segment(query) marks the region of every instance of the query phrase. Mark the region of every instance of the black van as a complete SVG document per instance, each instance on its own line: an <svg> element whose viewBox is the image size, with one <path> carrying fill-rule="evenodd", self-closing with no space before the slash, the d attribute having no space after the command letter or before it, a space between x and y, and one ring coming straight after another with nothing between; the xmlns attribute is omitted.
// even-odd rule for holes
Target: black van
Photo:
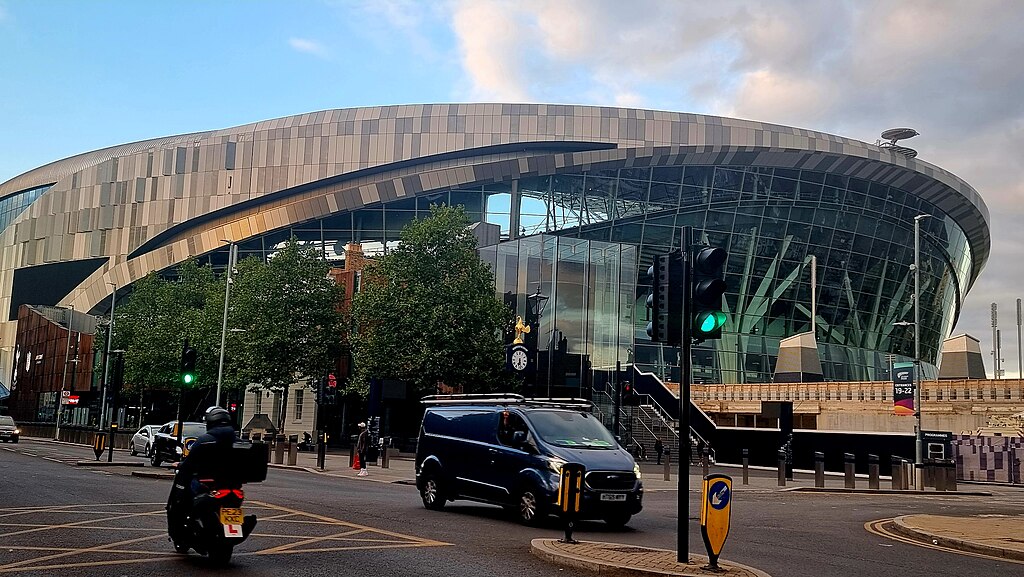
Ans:
<svg viewBox="0 0 1024 577"><path fill-rule="evenodd" d="M505 506L525 524L535 524L555 510L561 466L569 461L586 466L585 485L580 515L581 519L601 519L614 526L623 526L642 509L643 488L639 468L632 457L590 411L591 405L586 401L557 402L528 400L518 395L436 395L423 398L427 406L420 430L415 464L417 485L425 508L439 510L450 500L465 499Z"/></svg>

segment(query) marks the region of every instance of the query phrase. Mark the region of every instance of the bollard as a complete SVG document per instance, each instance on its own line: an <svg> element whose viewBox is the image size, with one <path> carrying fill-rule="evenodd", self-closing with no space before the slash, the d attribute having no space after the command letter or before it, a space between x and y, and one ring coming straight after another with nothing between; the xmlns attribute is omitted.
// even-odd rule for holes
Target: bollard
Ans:
<svg viewBox="0 0 1024 577"><path fill-rule="evenodd" d="M825 486L824 464L825 457L823 452L814 452L815 482L815 487L822 488Z"/></svg>
<svg viewBox="0 0 1024 577"><path fill-rule="evenodd" d="M663 478L666 482L670 480L670 473L671 453L667 448L664 453L664 465Z"/></svg>
<svg viewBox="0 0 1024 577"><path fill-rule="evenodd" d="M916 487L914 476L916 472L914 464L905 459L903 461L903 468L904 472L902 478L903 489L908 490L912 485Z"/></svg>
<svg viewBox="0 0 1024 577"><path fill-rule="evenodd" d="M381 449L380 463L380 467L383 469L389 468L390 452L391 448L386 446L382 446Z"/></svg>
<svg viewBox="0 0 1024 577"><path fill-rule="evenodd" d="M321 431L318 432L317 453L317 466L321 471L325 470L326 462L326 445L328 436L326 432Z"/></svg>
<svg viewBox="0 0 1024 577"><path fill-rule="evenodd" d="M785 450L779 449L777 454L778 462L778 486L782 487L786 487L786 460L787 456Z"/></svg>
<svg viewBox="0 0 1024 577"><path fill-rule="evenodd" d="M275 436L274 456L273 459L274 464L283 464L284 460L285 438L284 434L279 434Z"/></svg>
<svg viewBox="0 0 1024 577"><path fill-rule="evenodd" d="M895 456L891 456L891 488L894 490L902 490L902 482L901 477L902 459Z"/></svg>
<svg viewBox="0 0 1024 577"><path fill-rule="evenodd" d="M291 466L295 466L297 462L298 439L298 435L291 435L288 440L287 455L287 465Z"/></svg>
<svg viewBox="0 0 1024 577"><path fill-rule="evenodd" d="M702 468L703 476L706 477L709 473L710 451L709 446L705 444L702 448L701 454Z"/></svg>
<svg viewBox="0 0 1024 577"><path fill-rule="evenodd" d="M349 457L349 467L352 468L354 464L355 460L355 440L350 444Z"/></svg>
<svg viewBox="0 0 1024 577"><path fill-rule="evenodd" d="M743 471L742 475L743 479L742 484L747 486L749 483L749 449L742 449L742 463Z"/></svg>
<svg viewBox="0 0 1024 577"><path fill-rule="evenodd" d="M855 474L855 455L850 453L844 453L845 488L850 489L856 489Z"/></svg>
<svg viewBox="0 0 1024 577"><path fill-rule="evenodd" d="M957 470L955 461L951 461L946 464L945 470L946 474L946 487L947 491L957 491Z"/></svg>
<svg viewBox="0 0 1024 577"><path fill-rule="evenodd" d="M869 467L868 465L869 473L869 489L880 489L879 476L879 459L878 455L869 454L868 457Z"/></svg>

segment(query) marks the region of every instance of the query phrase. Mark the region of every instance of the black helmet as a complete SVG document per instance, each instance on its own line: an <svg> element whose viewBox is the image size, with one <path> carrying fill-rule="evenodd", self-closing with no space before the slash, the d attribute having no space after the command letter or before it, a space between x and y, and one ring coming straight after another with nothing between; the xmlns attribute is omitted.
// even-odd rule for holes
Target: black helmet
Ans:
<svg viewBox="0 0 1024 577"><path fill-rule="evenodd" d="M225 409L218 406L213 406L206 411L204 419L208 431L216 427L231 426L232 420L230 413Z"/></svg>

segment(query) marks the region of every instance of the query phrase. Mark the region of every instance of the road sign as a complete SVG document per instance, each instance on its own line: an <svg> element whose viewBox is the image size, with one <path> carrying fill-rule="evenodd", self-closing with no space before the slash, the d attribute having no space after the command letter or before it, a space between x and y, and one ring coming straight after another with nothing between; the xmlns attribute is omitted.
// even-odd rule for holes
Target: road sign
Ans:
<svg viewBox="0 0 1024 577"><path fill-rule="evenodd" d="M63 404L70 405L78 405L80 401L80 397L77 395L72 395L66 397L62 399Z"/></svg>
<svg viewBox="0 0 1024 577"><path fill-rule="evenodd" d="M718 567L717 562L729 532L731 515L732 478L726 475L712 474L704 477L702 489L702 502L700 520L702 537L709 556L709 567L716 571Z"/></svg>
<svg viewBox="0 0 1024 577"><path fill-rule="evenodd" d="M65 390L61 392L62 399L70 396L71 395L71 391L67 390Z"/></svg>

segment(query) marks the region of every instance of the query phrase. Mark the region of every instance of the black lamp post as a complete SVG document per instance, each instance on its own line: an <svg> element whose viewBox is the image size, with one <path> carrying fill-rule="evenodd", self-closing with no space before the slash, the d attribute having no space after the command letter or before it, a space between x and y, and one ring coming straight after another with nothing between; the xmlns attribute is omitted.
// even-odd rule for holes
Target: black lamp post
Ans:
<svg viewBox="0 0 1024 577"><path fill-rule="evenodd" d="M540 284L539 282L535 293L527 296L527 313L528 315L527 324L532 326L532 340L536 361L535 366L539 365L539 333L543 311L549 298L541 293ZM536 387L537 381L535 373L533 386ZM550 370L550 350L548 362Z"/></svg>

